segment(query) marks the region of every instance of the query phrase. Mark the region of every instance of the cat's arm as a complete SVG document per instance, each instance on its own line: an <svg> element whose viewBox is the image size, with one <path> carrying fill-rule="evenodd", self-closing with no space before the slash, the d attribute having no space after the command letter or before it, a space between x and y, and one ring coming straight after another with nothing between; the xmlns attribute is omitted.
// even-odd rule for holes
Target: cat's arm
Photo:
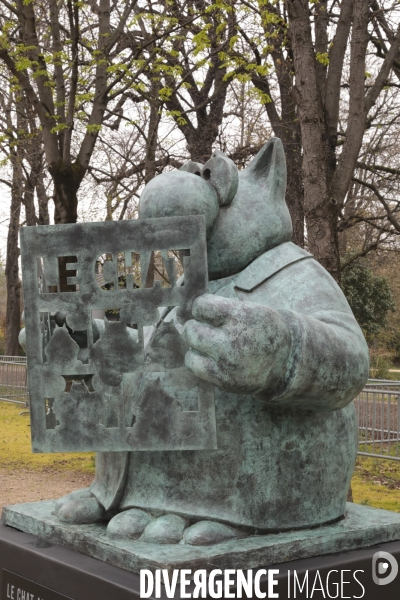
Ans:
<svg viewBox="0 0 400 600"><path fill-rule="evenodd" d="M304 265L291 266L275 279L260 285L254 293L246 294L238 292L240 300L208 295L202 296L195 301L193 312L194 319L186 323L185 334L190 349L185 358L186 365L198 376L222 388L233 392L258 394L261 400L275 405L316 410L334 410L346 406L362 388L368 376L369 362L368 349L360 329L341 291L329 275L314 261L304 261Z"/></svg>

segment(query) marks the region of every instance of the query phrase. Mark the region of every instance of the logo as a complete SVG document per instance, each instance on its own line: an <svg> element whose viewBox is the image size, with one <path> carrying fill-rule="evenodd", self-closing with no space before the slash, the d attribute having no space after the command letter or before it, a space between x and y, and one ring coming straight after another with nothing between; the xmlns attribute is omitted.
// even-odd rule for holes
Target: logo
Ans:
<svg viewBox="0 0 400 600"><path fill-rule="evenodd" d="M375 584L380 585L387 585L394 581L398 573L398 564L396 560L392 555L387 552L379 551L374 554L372 564L372 577Z"/></svg>

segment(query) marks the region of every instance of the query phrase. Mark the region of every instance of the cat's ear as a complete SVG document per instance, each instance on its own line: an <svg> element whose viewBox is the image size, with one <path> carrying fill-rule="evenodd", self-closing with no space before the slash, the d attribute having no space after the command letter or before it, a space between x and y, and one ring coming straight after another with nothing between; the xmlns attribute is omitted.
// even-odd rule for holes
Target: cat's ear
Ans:
<svg viewBox="0 0 400 600"><path fill-rule="evenodd" d="M221 209L215 226L207 245L209 275L210 279L217 279L239 272L262 253L291 239L292 229L290 214L285 202L286 180L286 165L283 146L279 139L273 138L262 148L247 168L239 172L239 187L231 204L225 209Z"/></svg>
<svg viewBox="0 0 400 600"><path fill-rule="evenodd" d="M282 141L278 138L272 138L262 148L244 171L242 175L254 179L255 183L269 188L273 187L279 190L280 199L284 200L286 188L287 171L286 168L286 161Z"/></svg>

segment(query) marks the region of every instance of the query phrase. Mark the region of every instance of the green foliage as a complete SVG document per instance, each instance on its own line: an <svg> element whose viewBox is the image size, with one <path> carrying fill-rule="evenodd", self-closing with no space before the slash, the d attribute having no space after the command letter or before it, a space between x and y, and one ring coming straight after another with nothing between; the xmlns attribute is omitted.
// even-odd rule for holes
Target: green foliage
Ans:
<svg viewBox="0 0 400 600"><path fill-rule="evenodd" d="M173 92L174 91L170 88L166 86L159 90L159 95L160 99L164 101L168 101L170 98Z"/></svg>
<svg viewBox="0 0 400 600"><path fill-rule="evenodd" d="M387 349L388 350L393 352L395 356L400 356L400 330L396 328L390 327L388 331L384 332L387 334L382 336L382 341Z"/></svg>
<svg viewBox="0 0 400 600"><path fill-rule="evenodd" d="M172 117L177 123L177 124L182 126L186 124L187 122L185 118L183 117L181 112L177 110L175 111L167 111L165 112L166 116Z"/></svg>
<svg viewBox="0 0 400 600"><path fill-rule="evenodd" d="M353 261L343 270L342 277L342 288L355 316L363 331L369 344L372 342L382 328L386 326L387 322L387 316L389 311L394 311L395 307L393 296L388 280L384 277L379 277L374 275L367 261L361 258Z"/></svg>
<svg viewBox="0 0 400 600"><path fill-rule="evenodd" d="M316 54L316 58L319 63L325 66L328 66L329 64L329 58L328 53L324 53L318 52Z"/></svg>
<svg viewBox="0 0 400 600"><path fill-rule="evenodd" d="M102 126L97 124L88 124L86 127L87 132L92 134L97 133L101 130Z"/></svg>
<svg viewBox="0 0 400 600"><path fill-rule="evenodd" d="M390 370L393 366L392 362L388 357L377 354L371 354L370 367L370 373L372 378L379 379L386 379L386 380L391 378Z"/></svg>
<svg viewBox="0 0 400 600"><path fill-rule="evenodd" d="M253 88L251 91L251 95L252 95L258 98L259 102L264 105L265 104L271 102L271 98L269 95L258 88Z"/></svg>
<svg viewBox="0 0 400 600"><path fill-rule="evenodd" d="M201 52L210 47L211 42L207 34L207 30L211 27L207 25L195 35L193 37L193 41L195 45L193 52L194 56L196 56Z"/></svg>
<svg viewBox="0 0 400 600"><path fill-rule="evenodd" d="M64 130L69 129L69 125L68 125L64 123L61 123L57 125L50 130L50 133L58 133Z"/></svg>

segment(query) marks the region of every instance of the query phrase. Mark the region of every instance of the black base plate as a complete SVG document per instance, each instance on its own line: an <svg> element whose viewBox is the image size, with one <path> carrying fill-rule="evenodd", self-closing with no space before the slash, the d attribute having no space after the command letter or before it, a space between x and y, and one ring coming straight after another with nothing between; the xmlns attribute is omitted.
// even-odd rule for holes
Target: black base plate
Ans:
<svg viewBox="0 0 400 600"><path fill-rule="evenodd" d="M140 598L140 580L139 575L123 570L65 548L50 544L36 537L0 524L0 600L108 600L135 600ZM379 551L389 552L400 563L400 540L360 550L287 562L264 569L279 569L279 575L274 575L279 584L272 589L284 600L291 598L318 600L324 598L362 598L366 600L400 600L400 574L388 585L378 585L372 581L373 555ZM300 593L298 584L294 592L294 570L301 586L308 570L308 593L306 584ZM260 589L268 595L267 576L261 576ZM174 598L178 600L181 596L178 585ZM161 598L167 599L163 585ZM377 574L382 583L385 575Z"/></svg>

